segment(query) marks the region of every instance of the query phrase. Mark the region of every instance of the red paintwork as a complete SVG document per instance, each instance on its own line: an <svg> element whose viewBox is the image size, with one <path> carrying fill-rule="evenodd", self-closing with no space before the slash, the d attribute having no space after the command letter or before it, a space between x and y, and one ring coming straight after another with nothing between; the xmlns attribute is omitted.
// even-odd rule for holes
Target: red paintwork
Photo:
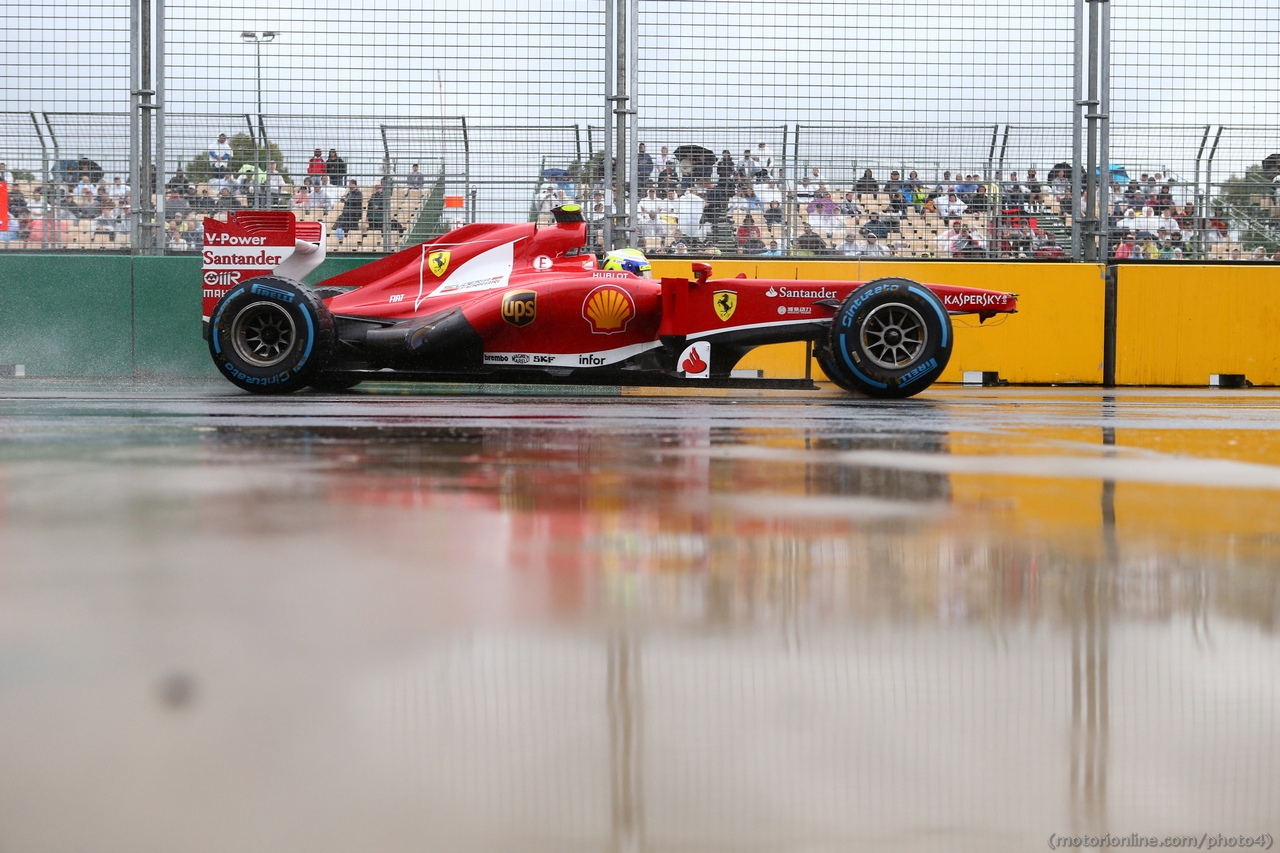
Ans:
<svg viewBox="0 0 1280 853"><path fill-rule="evenodd" d="M709 265L696 265L707 278L666 278L658 282L624 273L597 270L594 256L584 253L585 223L565 223L542 228L529 224L470 224L425 244L406 249L318 283L317 287L357 288L326 300L331 311L338 315L402 321L459 307L485 342L485 353L586 354L653 346L660 335L715 339L718 332L754 327L768 329L829 319L838 304L864 281L800 281L789 279L711 279ZM928 284L952 313L1006 313L1018 310L1014 294L956 286ZM281 244L292 242L296 229L291 214L269 213L239 224L206 220L206 234L225 241L223 234L260 233ZM627 318L608 328L590 318L589 301L600 288L625 291L626 297L604 295ZM578 367L618 361L625 355L616 352L602 362L588 359L573 361ZM440 270L437 255L448 252L447 266ZM486 362L501 363L507 359L486 355ZM519 302L504 315L505 301ZM253 267L245 275L267 272ZM522 357L516 363L538 366Z"/></svg>

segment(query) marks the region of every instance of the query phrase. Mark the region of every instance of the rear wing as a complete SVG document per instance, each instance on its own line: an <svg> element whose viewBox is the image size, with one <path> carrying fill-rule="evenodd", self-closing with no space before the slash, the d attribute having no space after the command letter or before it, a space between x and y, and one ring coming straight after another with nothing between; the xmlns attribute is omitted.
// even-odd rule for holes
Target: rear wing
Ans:
<svg viewBox="0 0 1280 853"><path fill-rule="evenodd" d="M321 264L325 256L325 226L323 222L298 222L291 211L239 211L230 213L226 222L208 217L204 219L204 243L202 253L202 318L208 320L217 302L234 286L257 276L278 275L299 281Z"/></svg>

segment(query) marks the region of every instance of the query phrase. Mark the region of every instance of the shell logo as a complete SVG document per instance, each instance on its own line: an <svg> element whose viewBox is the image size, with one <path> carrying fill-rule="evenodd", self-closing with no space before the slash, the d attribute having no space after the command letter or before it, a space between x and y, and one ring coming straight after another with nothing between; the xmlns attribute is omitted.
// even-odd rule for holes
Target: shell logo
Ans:
<svg viewBox="0 0 1280 853"><path fill-rule="evenodd" d="M629 321L636 313L633 299L627 291L615 285L610 284L597 287L588 294L583 305L583 317L590 323L592 332L598 334L611 334L623 332Z"/></svg>

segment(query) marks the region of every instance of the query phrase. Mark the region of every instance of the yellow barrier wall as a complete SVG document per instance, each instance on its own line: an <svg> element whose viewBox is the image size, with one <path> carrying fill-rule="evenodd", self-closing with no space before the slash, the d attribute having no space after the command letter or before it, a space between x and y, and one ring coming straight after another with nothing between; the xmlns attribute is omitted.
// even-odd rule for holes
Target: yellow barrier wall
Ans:
<svg viewBox="0 0 1280 853"><path fill-rule="evenodd" d="M964 371L997 371L1001 377L1015 383L1102 383L1105 284L1101 265L1075 264L958 262L952 263L823 261L791 259L777 260L725 258L712 261L714 277L732 277L741 272L752 278L782 278L824 280L868 280L897 274L920 282L972 286L1019 293L1019 313L978 325L976 316L954 317L956 339L950 364L939 381L960 382ZM761 347L751 352L737 367L744 369L762 369L770 378L797 378L805 376L804 343ZM672 276L693 277L689 260L654 259L653 277ZM822 378L821 370L814 363L812 376Z"/></svg>
<svg viewBox="0 0 1280 853"><path fill-rule="evenodd" d="M1244 374L1254 385L1280 385L1280 267L1261 264L1255 267L1244 266L1120 265L1117 270L1117 384L1206 386L1212 373Z"/></svg>

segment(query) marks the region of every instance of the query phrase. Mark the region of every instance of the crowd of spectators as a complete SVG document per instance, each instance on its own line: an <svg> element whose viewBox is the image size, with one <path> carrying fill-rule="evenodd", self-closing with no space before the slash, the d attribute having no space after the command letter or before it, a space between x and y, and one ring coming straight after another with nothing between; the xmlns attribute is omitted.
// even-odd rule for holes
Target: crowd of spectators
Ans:
<svg viewBox="0 0 1280 853"><path fill-rule="evenodd" d="M1068 166L1059 163L1043 178L1035 168L986 177L958 170L927 181L916 170L877 172L868 168L843 187L828 181L819 167L807 167L797 182L786 181L770 147L764 141L737 154L691 146L652 152L640 142L631 175L640 194L636 227L641 247L648 253L841 256L845 257L1064 258L1068 250L1061 244L1080 201L1072 198ZM254 207L291 209L304 219L326 218L337 241L362 230L404 232L390 194L379 181L364 191L335 148L316 147L298 181L287 180L274 161L263 167L247 162L233 170L234 152L223 133L207 149L209 179L196 184L179 167L163 184L166 243L172 249L195 249L201 244L203 217ZM1144 173L1136 179L1113 175L1108 216L1111 256L1117 259L1181 259L1219 246L1224 257L1280 260L1261 247L1244 250L1221 208L1208 215L1199 211L1172 176ZM60 241L70 225L110 243L131 230L132 191L119 175L108 180L97 163L83 158L56 182L19 190L2 162L0 173L9 186L10 225L0 240ZM535 204L540 219L568 202L580 202L597 232L613 208L618 181L606 188L602 166L577 185L563 169L540 187ZM398 182L410 193L422 193L426 180L417 163ZM1274 191L1280 209L1280 175Z"/></svg>

